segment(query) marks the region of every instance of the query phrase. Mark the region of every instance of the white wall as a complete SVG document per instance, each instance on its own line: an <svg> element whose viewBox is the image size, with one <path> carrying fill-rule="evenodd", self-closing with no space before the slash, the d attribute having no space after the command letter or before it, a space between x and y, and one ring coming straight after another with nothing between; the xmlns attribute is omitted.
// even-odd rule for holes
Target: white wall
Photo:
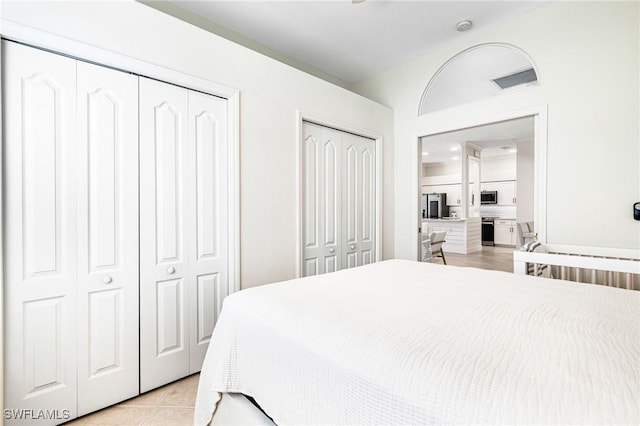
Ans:
<svg viewBox="0 0 640 426"><path fill-rule="evenodd" d="M416 258L417 167L406 166L418 162L416 144L420 136L476 124L489 117L511 114L515 111L531 111L534 106L547 105L548 116L547 207L547 239L548 243L636 250L640 247L640 223L632 219L632 204L640 199L640 133L638 124L640 84L639 54L640 50L639 2L552 2L517 18L484 30L473 30L460 35L457 40L435 51L383 73L357 86L358 91L394 109L395 145L395 257ZM420 98L429 80L441 65L458 53L477 44L499 42L515 45L530 55L539 73L539 87L417 117ZM601 210L584 206L603 196L608 202L606 223L611 224L605 229Z"/></svg>
<svg viewBox="0 0 640 426"><path fill-rule="evenodd" d="M517 161L516 154L510 154L506 155L502 155L490 157L481 157L481 182L509 180L516 180L517 175L516 171L517 167Z"/></svg>
<svg viewBox="0 0 640 426"><path fill-rule="evenodd" d="M422 185L428 185L455 184L461 184L461 165L460 161L452 162L432 164L427 164L423 163L422 170Z"/></svg>
<svg viewBox="0 0 640 426"><path fill-rule="evenodd" d="M241 284L244 288L295 277L297 231L296 148L297 138L296 113L298 109L383 134L384 146L384 165L383 258L393 257L393 117L389 109L367 99L288 66L139 3L127 2L3 2L2 18L104 49L192 75L240 90L241 108L240 114L241 258Z"/></svg>

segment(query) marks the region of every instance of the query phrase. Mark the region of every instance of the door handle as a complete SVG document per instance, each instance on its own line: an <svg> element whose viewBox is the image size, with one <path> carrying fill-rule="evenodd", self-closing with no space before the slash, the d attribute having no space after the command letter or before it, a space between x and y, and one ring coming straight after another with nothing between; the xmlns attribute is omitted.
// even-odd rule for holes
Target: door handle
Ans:
<svg viewBox="0 0 640 426"><path fill-rule="evenodd" d="M355 249L355 245L353 244L351 244L350 247L351 250L354 250Z"/></svg>
<svg viewBox="0 0 640 426"><path fill-rule="evenodd" d="M330 253L334 253L335 251L335 249L334 248L330 248L329 251Z"/></svg>
<svg viewBox="0 0 640 426"><path fill-rule="evenodd" d="M102 282L105 284L110 284L113 280L111 276L107 275L106 275L102 278Z"/></svg>
<svg viewBox="0 0 640 426"><path fill-rule="evenodd" d="M167 273L170 274L170 275L175 273L176 271L176 269L172 266L171 266L167 268Z"/></svg>

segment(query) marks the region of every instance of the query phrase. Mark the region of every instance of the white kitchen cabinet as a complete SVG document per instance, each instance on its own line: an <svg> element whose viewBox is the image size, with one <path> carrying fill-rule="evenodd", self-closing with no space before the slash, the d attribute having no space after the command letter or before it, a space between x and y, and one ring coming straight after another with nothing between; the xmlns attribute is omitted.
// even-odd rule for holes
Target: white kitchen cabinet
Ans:
<svg viewBox="0 0 640 426"><path fill-rule="evenodd" d="M375 164L375 141L370 139L307 122L303 125L304 137L303 155L304 159L303 187L304 191L303 222L303 235L304 275L309 276L370 263L375 261L375 202L376 198L375 189L376 169Z"/></svg>
<svg viewBox="0 0 640 426"><path fill-rule="evenodd" d="M444 191L447 195L447 206L461 206L461 184L453 184L451 185L444 185Z"/></svg>
<svg viewBox="0 0 640 426"><path fill-rule="evenodd" d="M511 246L515 246L516 237L515 220L504 220L500 219L494 221L494 243L497 245Z"/></svg>
<svg viewBox="0 0 640 426"><path fill-rule="evenodd" d="M482 191L497 191L498 198L497 199L497 205L512 205L516 204L517 200L516 195L516 181L495 181L493 182L483 182L481 185Z"/></svg>
<svg viewBox="0 0 640 426"><path fill-rule="evenodd" d="M423 185L423 194L432 193L446 193L446 202L447 206L461 206L461 184L446 184L442 185Z"/></svg>
<svg viewBox="0 0 640 426"><path fill-rule="evenodd" d="M481 221L479 217L474 218L450 220L436 219L429 219L422 222L422 231L428 235L436 231L443 231L447 232L443 246L443 250L445 253L449 252L462 254L466 254L481 250Z"/></svg>

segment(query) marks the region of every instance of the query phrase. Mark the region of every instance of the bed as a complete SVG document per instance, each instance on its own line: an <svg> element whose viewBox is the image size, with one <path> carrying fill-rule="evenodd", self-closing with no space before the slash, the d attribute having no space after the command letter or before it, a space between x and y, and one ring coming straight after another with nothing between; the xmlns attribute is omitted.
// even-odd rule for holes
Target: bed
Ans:
<svg viewBox="0 0 640 426"><path fill-rule="evenodd" d="M199 425L209 423L223 394L251 396L276 424L388 424L640 424L640 292L571 282L403 260L391 260L347 270L244 290L227 297L213 335L200 377L194 421Z"/></svg>

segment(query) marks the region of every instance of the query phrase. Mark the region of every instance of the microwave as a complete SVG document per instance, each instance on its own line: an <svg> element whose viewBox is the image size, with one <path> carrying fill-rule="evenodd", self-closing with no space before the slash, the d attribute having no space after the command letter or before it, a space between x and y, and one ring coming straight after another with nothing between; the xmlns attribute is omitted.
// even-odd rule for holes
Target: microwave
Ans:
<svg viewBox="0 0 640 426"><path fill-rule="evenodd" d="M482 191L480 195L481 195L481 204L497 204L497 191Z"/></svg>

